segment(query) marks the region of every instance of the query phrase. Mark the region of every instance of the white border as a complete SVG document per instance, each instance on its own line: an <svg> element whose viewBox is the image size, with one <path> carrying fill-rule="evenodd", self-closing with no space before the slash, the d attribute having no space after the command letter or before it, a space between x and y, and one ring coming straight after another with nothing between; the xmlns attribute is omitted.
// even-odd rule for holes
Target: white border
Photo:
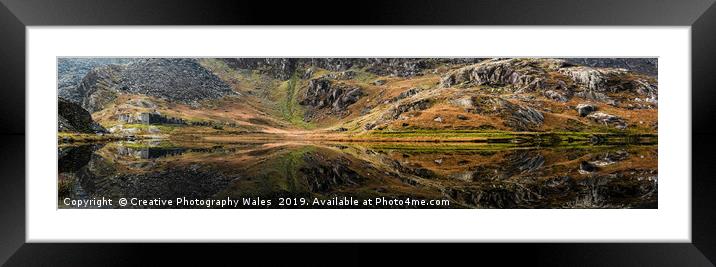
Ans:
<svg viewBox="0 0 716 267"><path fill-rule="evenodd" d="M626 242L691 242L690 165L690 27L332 27L28 27L27 32L27 242L210 241L413 241L559 242L563 241ZM346 56L425 57L482 57L505 56L551 57L659 57L659 210L280 210L56 210L56 56L72 56L243 57L271 56L316 57Z"/></svg>

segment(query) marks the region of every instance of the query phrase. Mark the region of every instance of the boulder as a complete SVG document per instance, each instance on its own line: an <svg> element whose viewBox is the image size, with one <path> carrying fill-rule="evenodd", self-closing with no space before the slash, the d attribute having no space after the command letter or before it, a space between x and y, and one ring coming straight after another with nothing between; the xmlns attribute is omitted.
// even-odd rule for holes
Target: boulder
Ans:
<svg viewBox="0 0 716 267"><path fill-rule="evenodd" d="M565 102L569 99L565 96L565 94L555 90L547 90L543 92L543 95L549 99L560 102Z"/></svg>
<svg viewBox="0 0 716 267"><path fill-rule="evenodd" d="M586 116L588 118L596 122L606 125L612 125L616 127L617 128L622 129L626 128L626 122L621 118L617 116L609 114L602 112L594 112Z"/></svg>
<svg viewBox="0 0 716 267"><path fill-rule="evenodd" d="M576 106L576 109L579 115L579 116L584 117L597 110L597 106L593 104L589 103L581 103Z"/></svg>

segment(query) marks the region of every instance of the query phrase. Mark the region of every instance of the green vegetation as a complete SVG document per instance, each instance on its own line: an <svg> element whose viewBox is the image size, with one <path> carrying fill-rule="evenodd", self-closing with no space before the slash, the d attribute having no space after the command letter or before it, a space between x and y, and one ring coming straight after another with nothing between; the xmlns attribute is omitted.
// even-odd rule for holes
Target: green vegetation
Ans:
<svg viewBox="0 0 716 267"><path fill-rule="evenodd" d="M314 128L314 125L303 120L303 116L304 112L302 108L298 103L298 99L300 78L298 73L296 70L292 75L290 79L282 83L278 88L276 97L279 101L278 105L283 119L295 126L306 129Z"/></svg>
<svg viewBox="0 0 716 267"><path fill-rule="evenodd" d="M211 71L222 79L231 83L236 83L242 79L243 75L240 73L235 71L230 67L223 61L219 59L204 58L199 60L200 64Z"/></svg>
<svg viewBox="0 0 716 267"><path fill-rule="evenodd" d="M355 75L354 79L359 82L362 83L366 84L371 83L380 76L361 70L355 70L356 75Z"/></svg>
<svg viewBox="0 0 716 267"><path fill-rule="evenodd" d="M315 68L313 74L311 76L312 80L314 78L320 77L329 73L331 72L325 69L319 68Z"/></svg>
<svg viewBox="0 0 716 267"><path fill-rule="evenodd" d="M61 143L83 143L104 142L111 141L124 140L125 138L121 136L117 135L107 134L102 135L96 134L84 133L80 133L58 132L58 141Z"/></svg>
<svg viewBox="0 0 716 267"><path fill-rule="evenodd" d="M488 132L483 130L455 130L433 129L417 129L413 130L375 130L368 133L369 136L384 137L410 138L419 137L432 137L455 138L465 137L490 138L510 138L519 136L532 135L531 133L520 133L501 131L492 131Z"/></svg>
<svg viewBox="0 0 716 267"><path fill-rule="evenodd" d="M124 129L131 128L138 129L144 132L149 132L150 128L154 128L158 129L161 133L169 133L173 131L177 128L182 127L181 125L161 124L124 124L123 127Z"/></svg>
<svg viewBox="0 0 716 267"><path fill-rule="evenodd" d="M112 144L114 145L123 147L136 149L151 148L173 148L178 146L167 140L152 140L150 143L145 140L139 140L137 141L125 141L114 143Z"/></svg>
<svg viewBox="0 0 716 267"><path fill-rule="evenodd" d="M388 142L382 143L359 144L362 146L370 148L379 151L390 150L405 151L426 153L433 152L460 151L497 151L516 146L515 144L504 144L500 143L496 144L476 143L431 143L427 144L423 143L399 142Z"/></svg>

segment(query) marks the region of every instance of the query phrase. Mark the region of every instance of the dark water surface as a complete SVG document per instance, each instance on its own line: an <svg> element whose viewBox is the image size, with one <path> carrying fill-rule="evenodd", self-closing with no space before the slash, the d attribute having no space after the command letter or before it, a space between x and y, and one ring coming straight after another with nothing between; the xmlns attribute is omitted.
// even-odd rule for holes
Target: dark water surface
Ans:
<svg viewBox="0 0 716 267"><path fill-rule="evenodd" d="M508 145L443 143L301 143L177 144L164 141L139 141L86 145L62 145L59 150L58 208L77 208L66 204L65 200L113 199L113 204L104 208L208 208L201 204L177 205L176 198L203 201L229 199L245 201L235 208L657 208L657 145L549 147L516 147ZM140 200L174 200L174 205L116 205L120 198ZM326 205L327 201L344 204L346 199L359 201L380 199L383 204L355 205ZM440 201L427 205L429 200ZM324 201L315 206L313 201Z"/></svg>

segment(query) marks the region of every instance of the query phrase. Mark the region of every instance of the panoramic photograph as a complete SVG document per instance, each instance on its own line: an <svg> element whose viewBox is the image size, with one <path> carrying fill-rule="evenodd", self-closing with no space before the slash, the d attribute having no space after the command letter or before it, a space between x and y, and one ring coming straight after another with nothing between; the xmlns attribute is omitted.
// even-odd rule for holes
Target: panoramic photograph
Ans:
<svg viewBox="0 0 716 267"><path fill-rule="evenodd" d="M92 58L58 57L57 62L57 209L460 209L658 209L658 58L195 58Z"/></svg>

